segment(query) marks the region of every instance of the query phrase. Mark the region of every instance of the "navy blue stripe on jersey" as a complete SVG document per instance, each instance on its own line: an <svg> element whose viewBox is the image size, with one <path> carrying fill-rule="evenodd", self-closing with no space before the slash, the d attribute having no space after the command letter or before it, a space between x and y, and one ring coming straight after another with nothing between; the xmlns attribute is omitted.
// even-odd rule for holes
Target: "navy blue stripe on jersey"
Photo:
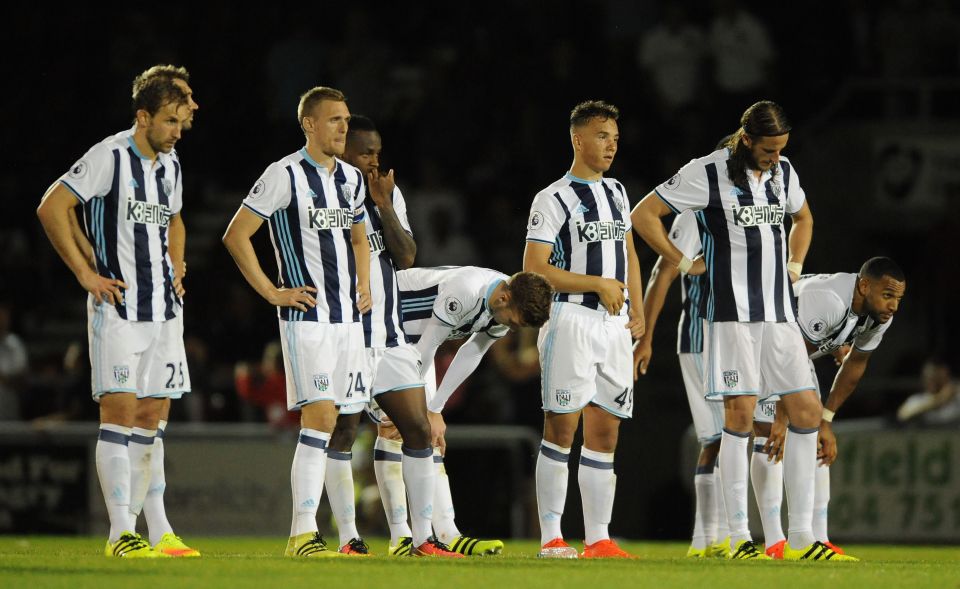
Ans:
<svg viewBox="0 0 960 589"><path fill-rule="evenodd" d="M473 328L477 321L480 317L486 310L484 305L481 305L477 312L469 321L457 328L459 332L468 333L473 332ZM491 321L491 325L487 326L487 329L495 325L495 322Z"/></svg>
<svg viewBox="0 0 960 589"><path fill-rule="evenodd" d="M103 243L105 258L109 272L108 277L121 280L123 277L120 265L117 245L119 226L120 173L120 163L121 159L119 148L112 151L114 160L113 175L110 191L104 196L99 215L99 230ZM122 319L128 319L126 306L121 303L114 305ZM111 231L106 231L107 227L111 227Z"/></svg>
<svg viewBox="0 0 960 589"><path fill-rule="evenodd" d="M778 322L784 322L787 320L784 308L784 303L782 294L784 285L784 280L785 270L783 260L783 250L782 239L783 227L779 225L771 225L771 228L774 240L775 271L774 282L774 301L776 316ZM773 176L765 182L765 190L768 200L771 205L781 205L780 201L773 189L773 183L775 176Z"/></svg>
<svg viewBox="0 0 960 589"><path fill-rule="evenodd" d="M159 232L161 251L161 261L162 273L164 280L163 286L165 307L164 312L164 318L167 320L175 318L174 305L175 295L173 285L173 275L172 268L167 264L168 248L168 236L169 226L165 228L160 228ZM155 175L156 186L159 204L169 208L169 198L164 188L163 180L165 177L165 168L161 163Z"/></svg>
<svg viewBox="0 0 960 589"><path fill-rule="evenodd" d="M593 222L600 220L599 209L595 197L589 185L579 182L571 181L570 186L579 199L585 210L583 216L584 222ZM587 243L586 265L584 275L603 276L603 244L600 240ZM594 292L582 293L582 305L599 310L602 306L598 294Z"/></svg>
<svg viewBox="0 0 960 589"><path fill-rule="evenodd" d="M359 190L363 180L358 170L357 175L356 188L352 199L346 199L343 188L347 181L343 167L338 165L334 176L338 199L341 207L347 208L353 216L354 210L352 203L355 202L359 195ZM355 277L357 276L356 263L354 251L352 246L351 229L347 228L343 230L343 234L347 247L346 247L348 270L348 274L351 278L350 283L350 301L357 301L357 281ZM357 305L351 305L352 309L352 320L355 322L360 320L360 314ZM361 221L365 215L361 211ZM354 223L356 224L358 220L354 217Z"/></svg>
<svg viewBox="0 0 960 589"><path fill-rule="evenodd" d="M701 225L705 230L702 236L710 283L710 289L707 316L707 321L737 321L738 317L731 279L731 258L729 232L719 190L718 171L715 162L705 166L709 190L709 205L697 214Z"/></svg>
<svg viewBox="0 0 960 589"><path fill-rule="evenodd" d="M749 318L749 321L763 321L765 317L765 312L763 296L763 279L762 275L763 259L763 247L761 229L756 226L744 226L744 233L746 241L747 265L746 263ZM734 186L739 206L752 206L756 203L751 189L747 186Z"/></svg>
<svg viewBox="0 0 960 589"><path fill-rule="evenodd" d="M394 324L393 317L398 302L397 295L396 268L388 250L382 250L377 257L382 278L382 284L384 292L383 313L383 322L386 332L385 347L396 347L398 343L398 326ZM382 220L375 209L375 205L371 199L364 202L365 216L373 231L383 231ZM362 317L364 331L365 347L370 347L372 343L372 313L366 313ZM371 272L376 271L372 267Z"/></svg>
<svg viewBox="0 0 960 589"><path fill-rule="evenodd" d="M148 229L145 223L134 223L134 254L136 265L137 302L137 321L153 321L152 304L152 293L153 285L150 258ZM132 147L128 148L133 186L136 200L146 202L146 190L143 169L138 155Z"/></svg>
<svg viewBox="0 0 960 589"><path fill-rule="evenodd" d="M615 257L616 279L626 284L626 258L624 249L625 245L621 247L621 242L615 242ZM613 220L623 222L623 215L613 197L613 193L605 183L601 183L604 189L606 196L608 205L611 211ZM617 185L621 192L622 203L626 201L626 197L621 188ZM626 235L626 238L632 238L632 232Z"/></svg>
<svg viewBox="0 0 960 589"><path fill-rule="evenodd" d="M288 280L289 287L309 286L315 287L306 266L299 221L300 217L298 206L295 177L290 166L286 168L290 181L291 197L289 205L284 209L279 210L271 217L273 226L276 230L277 242L283 251L288 264L286 276L281 275L282 279ZM310 308L306 314L292 307L283 307L280 311L282 318L288 321L317 320L317 312L316 307ZM291 216L295 221L293 229L290 222Z"/></svg>
<svg viewBox="0 0 960 589"><path fill-rule="evenodd" d="M435 300L438 295L439 289L438 284L425 289L405 291L400 291L401 317L402 322L414 320L426 319L433 315L432 311Z"/></svg>
<svg viewBox="0 0 960 589"><path fill-rule="evenodd" d="M571 250L572 240L569 225L571 215L569 210L558 192L553 195L559 204L564 213L564 220L561 225L554 243L552 254L549 260L550 264L560 269L569 271L570 267L570 260L568 256ZM570 294L557 292L554 296L554 301L564 302L568 301Z"/></svg>

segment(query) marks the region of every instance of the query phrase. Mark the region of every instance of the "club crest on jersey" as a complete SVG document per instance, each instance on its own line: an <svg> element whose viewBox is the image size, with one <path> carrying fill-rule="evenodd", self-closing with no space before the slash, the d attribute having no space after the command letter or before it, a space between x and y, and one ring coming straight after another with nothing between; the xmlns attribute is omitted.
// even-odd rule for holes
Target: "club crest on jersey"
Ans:
<svg viewBox="0 0 960 589"><path fill-rule="evenodd" d="M747 205L743 206L733 205L731 207L735 224L744 227L767 225L778 225L782 224L784 216L784 207L781 205Z"/></svg>
<svg viewBox="0 0 960 589"><path fill-rule="evenodd" d="M624 205L622 200L618 195L614 195L613 200L616 207L618 211L623 212L624 210Z"/></svg>
<svg viewBox="0 0 960 589"><path fill-rule="evenodd" d="M576 227L578 240L582 243L587 242L608 241L613 240L620 241L624 240L626 233L626 223L622 221L591 221L589 222L577 222Z"/></svg>
<svg viewBox="0 0 960 589"><path fill-rule="evenodd" d="M759 404L760 410L763 415L767 417L774 417L775 415L776 406L775 402L763 402Z"/></svg>
<svg viewBox="0 0 960 589"><path fill-rule="evenodd" d="M318 208L308 207L306 211L308 218L309 228L323 230L328 229L332 230L337 229L349 229L353 223L353 216L350 209L342 208Z"/></svg>
<svg viewBox="0 0 960 589"><path fill-rule="evenodd" d="M676 189L680 185L681 181L681 174L677 173L667 181L666 181L664 185L666 189L672 190Z"/></svg>
<svg viewBox="0 0 960 589"><path fill-rule="evenodd" d="M136 223L144 224L157 225L163 227L168 227L171 215L171 209L166 205L158 203L149 203L132 199L128 199L126 209L126 220Z"/></svg>
<svg viewBox="0 0 960 589"><path fill-rule="evenodd" d="M117 365L113 367L114 378L116 382L122 385L128 381L130 372L128 365Z"/></svg>
<svg viewBox="0 0 960 589"><path fill-rule="evenodd" d="M782 193L782 186L780 182L776 181L770 181L770 187L772 192L775 197L779 199Z"/></svg>
<svg viewBox="0 0 960 589"><path fill-rule="evenodd" d="M726 370L722 372L723 381L727 389L731 389L737 386L739 379L739 375L737 370Z"/></svg>
<svg viewBox="0 0 960 589"><path fill-rule="evenodd" d="M85 160L81 159L74 164L70 169L68 174L70 178L79 179L85 176L88 170L88 165Z"/></svg>
<svg viewBox="0 0 960 589"><path fill-rule="evenodd" d="M325 392L328 390L330 382L329 375L325 373L322 373L313 375L313 379L314 385L317 390L321 392Z"/></svg>
<svg viewBox="0 0 960 589"><path fill-rule="evenodd" d="M543 222L543 218L542 214L538 211L534 211L531 215L528 226L528 229L532 230L537 229L541 226Z"/></svg>
<svg viewBox="0 0 960 589"><path fill-rule="evenodd" d="M555 393L556 399L559 406L564 407L568 406L572 398L571 390L566 389L557 389Z"/></svg>
<svg viewBox="0 0 960 589"><path fill-rule="evenodd" d="M169 197L173 193L174 185L172 181L167 178L163 178L161 181L161 185L165 196Z"/></svg>

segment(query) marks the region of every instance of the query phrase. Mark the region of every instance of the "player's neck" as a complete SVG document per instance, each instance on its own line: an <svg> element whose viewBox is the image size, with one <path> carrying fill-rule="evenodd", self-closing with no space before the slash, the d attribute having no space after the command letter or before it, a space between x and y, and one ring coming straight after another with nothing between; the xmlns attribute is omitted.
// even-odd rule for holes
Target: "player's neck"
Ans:
<svg viewBox="0 0 960 589"><path fill-rule="evenodd" d="M333 155L327 154L318 146L308 141L305 147L305 150L312 160L317 164L324 167L329 172L333 172L335 165L335 156Z"/></svg>
<svg viewBox="0 0 960 589"><path fill-rule="evenodd" d="M588 181L598 181L603 177L603 173L592 169L584 163L575 158L569 172L572 175L578 178Z"/></svg>
<svg viewBox="0 0 960 589"><path fill-rule="evenodd" d="M133 142L139 157L152 161L156 161L157 157L157 154L148 141L146 135L146 129L138 127L132 137Z"/></svg>
<svg viewBox="0 0 960 589"><path fill-rule="evenodd" d="M858 316L862 316L865 312L864 305L864 296L860 294L859 290L857 287L856 282L855 284L853 296L851 303L851 311Z"/></svg>

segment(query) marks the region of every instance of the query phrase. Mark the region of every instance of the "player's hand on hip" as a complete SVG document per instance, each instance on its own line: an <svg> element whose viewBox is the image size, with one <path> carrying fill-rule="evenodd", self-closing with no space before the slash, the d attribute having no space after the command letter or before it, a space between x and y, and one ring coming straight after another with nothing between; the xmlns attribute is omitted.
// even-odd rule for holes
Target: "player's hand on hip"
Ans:
<svg viewBox="0 0 960 589"><path fill-rule="evenodd" d="M385 175L381 174L378 168L373 168L367 176L368 188L369 193L375 204L378 208L382 208L392 206L392 195L395 185L394 172L391 168Z"/></svg>
<svg viewBox="0 0 960 589"><path fill-rule="evenodd" d="M175 273L173 280L173 285L175 293L178 297L183 298L185 294L185 289L182 283L182 275L176 275Z"/></svg>
<svg viewBox="0 0 960 589"><path fill-rule="evenodd" d="M281 307L292 307L304 312L316 306L316 299L310 294L318 292L316 288L308 286L276 289L269 301L273 305Z"/></svg>
<svg viewBox="0 0 960 589"><path fill-rule="evenodd" d="M768 462L780 463L783 457L785 438L787 429L787 423L782 421L775 420L771 425L769 437L763 447L764 452L768 454Z"/></svg>
<svg viewBox="0 0 960 589"><path fill-rule="evenodd" d="M372 307L372 298L370 294L369 289L360 287L358 285L357 292L357 300L356 305L360 313L364 314L370 311Z"/></svg>
<svg viewBox="0 0 960 589"><path fill-rule="evenodd" d="M598 295L602 304L611 315L618 315L625 301L624 290L627 286L618 280L599 277L595 291Z"/></svg>
<svg viewBox="0 0 960 589"><path fill-rule="evenodd" d="M92 271L90 271L79 278L80 283L94 298L97 304L108 303L114 305L123 304L123 289L127 288L126 284L121 280L108 278L102 276Z"/></svg>
<svg viewBox="0 0 960 589"><path fill-rule="evenodd" d="M838 453L837 441L831 425L826 422L822 422L818 435L818 442L819 446L817 456L823 466L830 466L836 460Z"/></svg>
<svg viewBox="0 0 960 589"><path fill-rule="evenodd" d="M645 375L647 371L652 353L652 344L647 337L640 337L635 343L633 349L634 377L635 381L638 377L638 374Z"/></svg>
<svg viewBox="0 0 960 589"><path fill-rule="evenodd" d="M706 271L706 264L703 255L697 255L692 261L692 265L687 274L689 275L698 276L704 274Z"/></svg>

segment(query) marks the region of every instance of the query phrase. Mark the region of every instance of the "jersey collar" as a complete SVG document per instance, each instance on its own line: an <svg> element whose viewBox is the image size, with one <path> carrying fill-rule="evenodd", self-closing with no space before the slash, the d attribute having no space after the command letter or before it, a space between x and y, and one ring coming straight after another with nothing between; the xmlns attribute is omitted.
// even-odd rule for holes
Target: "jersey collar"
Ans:
<svg viewBox="0 0 960 589"><path fill-rule="evenodd" d="M302 147L300 151L301 156L311 165L320 171L330 174L334 173L339 165L339 160L334 156L334 170L329 170L324 166L315 161L309 154L306 149L306 147Z"/></svg>
<svg viewBox="0 0 960 589"><path fill-rule="evenodd" d="M571 181L583 184L592 184L599 183L601 179L595 180L589 180L578 177L574 175L569 171L563 176L567 179Z"/></svg>
<svg viewBox="0 0 960 589"><path fill-rule="evenodd" d="M502 283L505 283L505 281L501 279L496 279L489 284L486 291L483 301L484 308L487 310L490 310L489 300L497 286Z"/></svg>

